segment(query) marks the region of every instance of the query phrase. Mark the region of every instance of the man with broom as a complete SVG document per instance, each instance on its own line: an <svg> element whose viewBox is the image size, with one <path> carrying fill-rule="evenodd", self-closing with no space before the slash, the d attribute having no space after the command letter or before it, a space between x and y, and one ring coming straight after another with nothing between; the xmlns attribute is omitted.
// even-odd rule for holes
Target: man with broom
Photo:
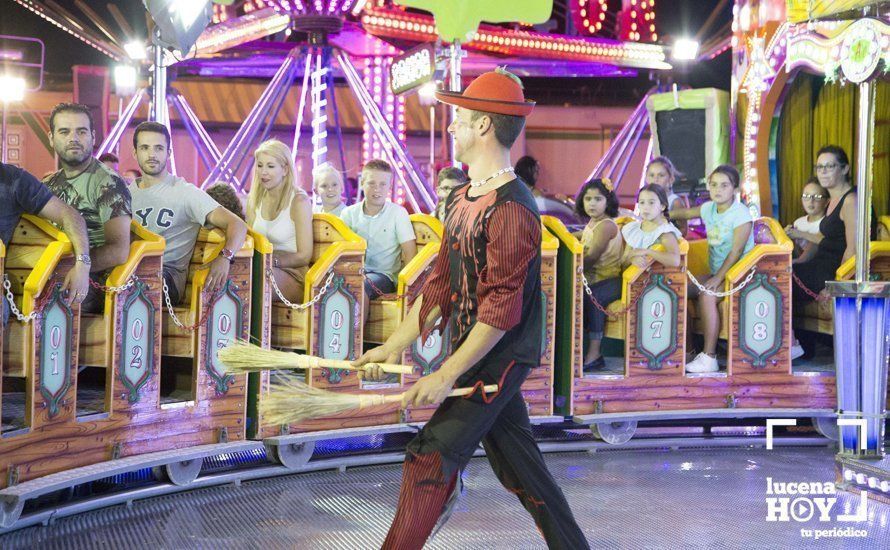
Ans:
<svg viewBox="0 0 890 550"><path fill-rule="evenodd" d="M534 198L526 185L514 175L509 150L520 133L535 102L525 100L520 79L503 69L482 74L461 93L436 92L437 100L457 107L457 116L448 129L455 137L455 158L468 165L471 182L456 187L446 202L446 233L433 272L408 315L385 344L362 355L353 365L366 365L364 377L378 380L382 373L373 363L397 363L401 352L420 335L432 330L437 318L452 324L452 354L437 371L422 378L403 395L402 406L421 406L441 403L429 422L408 445L397 512L382 548L389 549L420 549L425 543L456 486L458 476L481 441L498 480L527 508L550 548L575 550L589 547L559 487L549 472L534 439L520 387L531 369L538 365L541 352L542 314L540 275L541 225ZM474 386L480 390L465 397L446 398L454 386ZM499 391L485 395L481 386L498 383Z"/></svg>

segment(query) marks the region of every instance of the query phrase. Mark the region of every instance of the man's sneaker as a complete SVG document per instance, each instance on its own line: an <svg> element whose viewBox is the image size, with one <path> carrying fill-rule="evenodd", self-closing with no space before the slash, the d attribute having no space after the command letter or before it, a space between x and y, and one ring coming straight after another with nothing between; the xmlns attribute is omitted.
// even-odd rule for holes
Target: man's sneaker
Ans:
<svg viewBox="0 0 890 550"><path fill-rule="evenodd" d="M790 355L791 361L801 357L805 354L804 350L796 339L790 349Z"/></svg>
<svg viewBox="0 0 890 550"><path fill-rule="evenodd" d="M695 359L686 365L686 373L710 373L719 371L719 367L717 359L702 352L697 355Z"/></svg>

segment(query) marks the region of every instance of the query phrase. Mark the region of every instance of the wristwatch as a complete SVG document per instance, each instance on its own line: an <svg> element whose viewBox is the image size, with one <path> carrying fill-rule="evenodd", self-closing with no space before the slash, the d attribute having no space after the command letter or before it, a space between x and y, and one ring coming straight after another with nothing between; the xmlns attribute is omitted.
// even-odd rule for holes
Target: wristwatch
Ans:
<svg viewBox="0 0 890 550"><path fill-rule="evenodd" d="M231 250L227 248L223 248L220 253L220 255L227 259L230 263L234 263L235 253Z"/></svg>
<svg viewBox="0 0 890 550"><path fill-rule="evenodd" d="M87 254L82 254L80 255L75 255L74 260L75 258L75 262L81 262L87 266L91 266L91 260L89 255Z"/></svg>

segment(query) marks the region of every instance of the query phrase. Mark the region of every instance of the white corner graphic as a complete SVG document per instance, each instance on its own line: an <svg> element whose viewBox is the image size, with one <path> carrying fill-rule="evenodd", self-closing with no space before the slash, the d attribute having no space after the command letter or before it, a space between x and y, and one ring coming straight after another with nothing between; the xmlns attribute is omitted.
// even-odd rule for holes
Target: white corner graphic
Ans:
<svg viewBox="0 0 890 550"><path fill-rule="evenodd" d="M797 426L797 420L793 418L787 418L777 419L774 418L766 420L766 450L773 450L773 426Z"/></svg>

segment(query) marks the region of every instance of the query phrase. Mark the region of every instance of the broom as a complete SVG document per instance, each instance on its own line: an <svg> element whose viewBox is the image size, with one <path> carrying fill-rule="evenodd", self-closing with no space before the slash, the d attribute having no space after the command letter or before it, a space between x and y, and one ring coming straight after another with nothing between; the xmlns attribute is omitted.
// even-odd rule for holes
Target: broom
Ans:
<svg viewBox="0 0 890 550"><path fill-rule="evenodd" d="M240 374L275 369L302 369L323 368L340 369L358 371L364 370L364 366L355 368L350 361L344 360L326 359L309 355L304 355L263 348L241 340L237 340L218 351L218 357L225 367L227 372L233 374ZM398 374L412 374L415 370L411 366L395 364L376 364L383 372Z"/></svg>
<svg viewBox="0 0 890 550"><path fill-rule="evenodd" d="M309 419L337 414L343 411L364 408L389 403L400 402L404 394L392 394L388 395L373 393L364 394L336 393L309 386L292 376L282 376L274 388L259 402L259 411L265 421L272 424L283 425L298 423ZM453 397L469 395L475 391L475 387L454 389L448 396ZM486 393L498 391L498 385L488 385L483 387Z"/></svg>

